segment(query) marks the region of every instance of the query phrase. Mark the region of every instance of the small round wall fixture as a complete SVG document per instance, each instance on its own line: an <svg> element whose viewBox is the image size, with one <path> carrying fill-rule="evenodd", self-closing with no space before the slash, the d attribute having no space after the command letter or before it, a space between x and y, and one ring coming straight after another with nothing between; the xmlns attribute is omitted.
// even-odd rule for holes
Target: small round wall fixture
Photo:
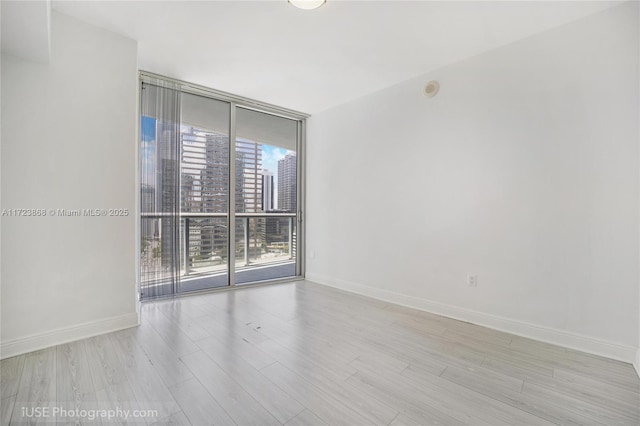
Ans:
<svg viewBox="0 0 640 426"><path fill-rule="evenodd" d="M288 0L291 4L301 9L308 10L310 10L318 8L323 5L326 1L327 0Z"/></svg>
<svg viewBox="0 0 640 426"><path fill-rule="evenodd" d="M435 96L439 91L440 86L438 82L434 80L432 80L427 83L424 88L424 92L423 92L426 97L431 98Z"/></svg>

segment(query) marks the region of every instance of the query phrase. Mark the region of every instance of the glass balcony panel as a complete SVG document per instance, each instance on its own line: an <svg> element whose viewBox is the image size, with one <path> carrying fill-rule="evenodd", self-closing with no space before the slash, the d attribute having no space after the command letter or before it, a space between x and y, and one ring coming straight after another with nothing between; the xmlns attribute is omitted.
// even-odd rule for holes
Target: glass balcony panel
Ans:
<svg viewBox="0 0 640 426"><path fill-rule="evenodd" d="M264 215L259 217L237 217L236 222L236 255L235 266L236 284L240 285L255 282L295 276L296 270L296 246L295 217L271 217Z"/></svg>

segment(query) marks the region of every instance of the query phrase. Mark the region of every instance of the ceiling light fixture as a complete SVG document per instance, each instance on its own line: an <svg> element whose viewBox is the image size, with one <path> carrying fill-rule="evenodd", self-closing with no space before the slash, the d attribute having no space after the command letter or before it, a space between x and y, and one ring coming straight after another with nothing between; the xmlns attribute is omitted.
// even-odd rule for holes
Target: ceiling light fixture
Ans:
<svg viewBox="0 0 640 426"><path fill-rule="evenodd" d="M323 5L326 1L327 0L288 0L289 2L290 3L297 7L301 9L308 10L310 10L318 8Z"/></svg>

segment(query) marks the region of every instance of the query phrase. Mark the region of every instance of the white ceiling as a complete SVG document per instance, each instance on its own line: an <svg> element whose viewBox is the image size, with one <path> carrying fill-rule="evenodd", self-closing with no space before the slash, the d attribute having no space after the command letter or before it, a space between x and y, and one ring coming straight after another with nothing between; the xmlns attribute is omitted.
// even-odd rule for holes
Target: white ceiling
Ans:
<svg viewBox="0 0 640 426"><path fill-rule="evenodd" d="M572 21L615 5L619 2L535 2L497 1L468 2L396 1L329 1L322 8L311 11L299 10L285 1L191 1L187 2L125 1L52 1L53 9L139 41L139 64L142 69L308 113L314 113L474 55Z"/></svg>

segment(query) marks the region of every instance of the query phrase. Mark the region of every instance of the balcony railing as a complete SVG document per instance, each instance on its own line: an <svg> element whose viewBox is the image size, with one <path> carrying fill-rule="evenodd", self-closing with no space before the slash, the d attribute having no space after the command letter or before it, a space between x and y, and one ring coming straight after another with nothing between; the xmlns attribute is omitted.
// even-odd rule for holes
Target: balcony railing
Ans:
<svg viewBox="0 0 640 426"><path fill-rule="evenodd" d="M143 286L166 281L171 275L172 265L179 263L181 280L224 275L228 272L229 258L228 245L228 215L224 213L182 213L177 216L164 213L142 213L141 277ZM296 213L236 213L235 248L233 265L236 272L236 282L239 284L277 277L295 276L296 241ZM180 255L177 261L171 241L174 238L178 238L180 247ZM176 220L180 221L178 237L170 234ZM250 274L246 272L250 269L255 270ZM169 236L163 241L163 235ZM215 281L222 283L225 279ZM262 269L262 273L255 272Z"/></svg>

